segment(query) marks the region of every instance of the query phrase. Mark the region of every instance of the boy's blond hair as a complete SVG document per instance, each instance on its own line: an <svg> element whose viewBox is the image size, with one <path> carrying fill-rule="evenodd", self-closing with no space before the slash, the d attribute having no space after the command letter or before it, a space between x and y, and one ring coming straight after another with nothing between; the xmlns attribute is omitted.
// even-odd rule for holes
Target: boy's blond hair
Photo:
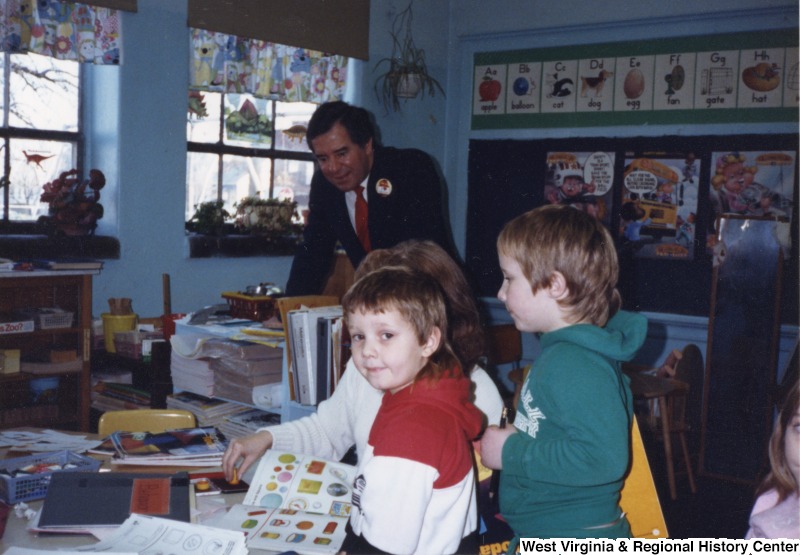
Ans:
<svg viewBox="0 0 800 555"><path fill-rule="evenodd" d="M415 332L420 345L424 343L435 328L439 328L441 337L438 349L429 357L429 362L417 375L415 381L425 378L436 380L446 372L454 372L461 375L461 365L454 353L447 339L447 311L444 294L436 281L430 276L403 266L387 266L368 273L356 281L341 300L346 321L349 314L360 311L375 312L384 312L388 310L397 310L410 325Z"/></svg>
<svg viewBox="0 0 800 555"><path fill-rule="evenodd" d="M498 237L497 244L498 252L516 261L531 285L533 293L550 285L555 271L561 273L566 281L568 295L558 303L566 310L569 321L573 323L584 322L602 327L620 307L621 302L616 286L619 274L617 253L610 233L596 218L578 209L565 205L545 205L521 215L507 223Z"/></svg>

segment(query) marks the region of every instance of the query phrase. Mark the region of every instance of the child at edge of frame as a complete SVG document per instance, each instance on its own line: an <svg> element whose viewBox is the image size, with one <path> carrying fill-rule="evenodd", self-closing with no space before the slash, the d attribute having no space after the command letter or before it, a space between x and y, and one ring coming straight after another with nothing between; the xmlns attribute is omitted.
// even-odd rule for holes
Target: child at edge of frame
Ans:
<svg viewBox="0 0 800 555"><path fill-rule="evenodd" d="M629 460L629 442L632 419L632 397L627 377L621 371L621 362L631 360L646 339L647 321L642 315L620 310L621 300L616 287L619 271L616 251L610 233L595 217L565 205L546 205L523 214L506 224L496 243L504 281L498 293L519 331L540 334L541 353L534 363L522 387L513 425L504 429L492 425L483 434L480 445L482 461L487 467L501 470L499 492L500 511L516 535L507 552L514 553L521 538L630 538L630 525L618 504Z"/></svg>
<svg viewBox="0 0 800 555"><path fill-rule="evenodd" d="M444 554L477 552L477 505L472 443L483 429L483 415L471 402L471 384L447 339L447 312L444 293L434 278L406 267L388 266L374 270L360 278L343 297L342 306L351 341L351 352L356 368L372 386L384 392L381 405L370 432L366 450L359 460L354 483L353 506L342 551L350 555L358 553L391 553Z"/></svg>

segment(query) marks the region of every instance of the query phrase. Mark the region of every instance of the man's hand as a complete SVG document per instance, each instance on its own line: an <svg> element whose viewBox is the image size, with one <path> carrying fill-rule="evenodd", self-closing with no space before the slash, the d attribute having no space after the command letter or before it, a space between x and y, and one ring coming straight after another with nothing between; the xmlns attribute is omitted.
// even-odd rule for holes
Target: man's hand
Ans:
<svg viewBox="0 0 800 555"><path fill-rule="evenodd" d="M239 459L243 460L238 468L237 475L240 479L250 466L256 461L272 446L273 440L272 434L266 430L241 438L232 440L225 452L222 461L222 466L225 476L225 478L228 482L234 478L234 470Z"/></svg>

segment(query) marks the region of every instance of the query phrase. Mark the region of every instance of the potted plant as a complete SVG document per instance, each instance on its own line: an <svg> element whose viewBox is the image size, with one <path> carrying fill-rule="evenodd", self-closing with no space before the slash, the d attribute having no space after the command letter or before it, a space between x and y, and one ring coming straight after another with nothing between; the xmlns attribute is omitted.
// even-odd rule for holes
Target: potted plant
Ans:
<svg viewBox="0 0 800 555"><path fill-rule="evenodd" d="M79 236L93 234L97 226L97 220L103 217L104 211L103 206L99 203L100 191L107 183L104 174L98 169L90 170L88 178L84 179L79 178L77 169L61 172L58 178L44 185L40 200L49 204L48 216L39 217L39 225L43 226L49 233L58 233L71 236Z"/></svg>
<svg viewBox="0 0 800 555"><path fill-rule="evenodd" d="M382 102L388 113L390 107L395 111L400 111L400 99L414 98L420 93L434 96L437 89L444 95L444 90L438 81L428 73L424 50L416 47L411 30L413 15L411 2L406 9L397 14L393 22L390 34L392 38L392 53L390 57L383 58L376 63L374 72L383 66L387 70L376 79L374 87L376 95Z"/></svg>
<svg viewBox="0 0 800 555"><path fill-rule="evenodd" d="M253 196L245 197L235 204L236 212L235 226L249 233L263 236L270 240L277 240L283 238L298 238L302 232L302 224L295 223L297 203L292 200L263 199L257 194Z"/></svg>
<svg viewBox="0 0 800 555"><path fill-rule="evenodd" d="M224 207L224 201L216 200L218 201L207 201L195 205L195 213L189 221L191 230L204 235L223 235L225 231L225 222L231 219L231 215Z"/></svg>

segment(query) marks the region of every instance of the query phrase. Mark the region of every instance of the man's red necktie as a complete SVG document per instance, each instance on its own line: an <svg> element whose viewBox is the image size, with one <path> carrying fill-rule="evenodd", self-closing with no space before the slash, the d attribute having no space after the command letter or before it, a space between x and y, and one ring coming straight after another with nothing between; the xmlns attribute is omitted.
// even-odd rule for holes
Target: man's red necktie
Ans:
<svg viewBox="0 0 800 555"><path fill-rule="evenodd" d="M368 205L363 195L364 191L364 187L359 185L356 189L355 220L355 229L360 242L367 253L371 252L368 224Z"/></svg>

